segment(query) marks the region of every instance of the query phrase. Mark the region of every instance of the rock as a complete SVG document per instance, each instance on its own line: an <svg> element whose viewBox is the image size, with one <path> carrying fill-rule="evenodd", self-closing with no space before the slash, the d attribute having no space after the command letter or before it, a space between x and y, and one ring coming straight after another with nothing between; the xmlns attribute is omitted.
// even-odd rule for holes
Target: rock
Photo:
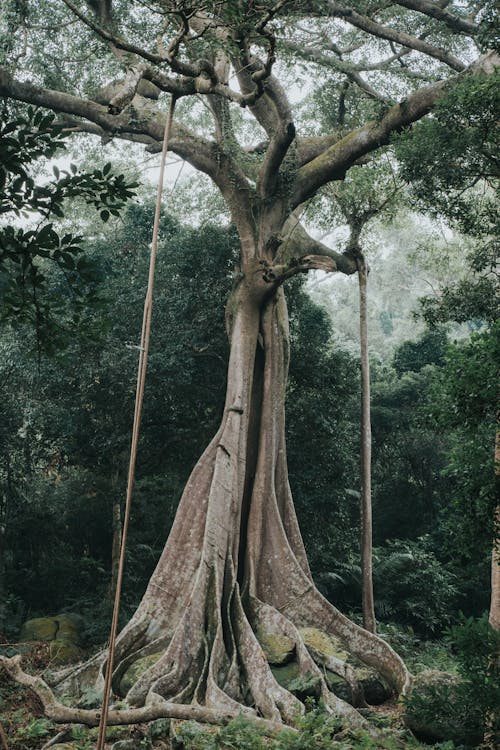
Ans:
<svg viewBox="0 0 500 750"><path fill-rule="evenodd" d="M392 694L392 689L376 670L364 666L354 668L355 675L362 687L366 702L371 705L380 705L389 699Z"/></svg>
<svg viewBox="0 0 500 750"><path fill-rule="evenodd" d="M56 615L54 619L58 625L57 636L57 640L69 642L76 645L79 645L81 641L80 636L80 632L81 628L78 623L77 619L71 615L67 614Z"/></svg>
<svg viewBox="0 0 500 750"><path fill-rule="evenodd" d="M348 657L348 652L344 650L339 640L331 636L316 628L303 628L299 630L305 644L325 656L332 656L345 662Z"/></svg>
<svg viewBox="0 0 500 750"><path fill-rule="evenodd" d="M298 663L293 661L286 665L280 666L271 666L271 670L278 684L286 689L289 689L289 684L300 677L300 669Z"/></svg>
<svg viewBox="0 0 500 750"><path fill-rule="evenodd" d="M474 717L469 715L464 706L463 696L459 699L461 681L459 677L448 673L436 670L425 670L413 677L412 682L404 703L403 718L405 724L415 735L419 739L432 743L452 740L456 745L476 746L482 741L482 731L479 727L475 729Z"/></svg>
<svg viewBox="0 0 500 750"><path fill-rule="evenodd" d="M66 664L81 660L83 655L79 647L74 643L68 640L64 640L59 638L50 642L50 655L51 661L55 664Z"/></svg>
<svg viewBox="0 0 500 750"><path fill-rule="evenodd" d="M19 642L42 641L50 641L54 639L58 628L58 626L54 618L50 617L45 617L43 618L36 618L25 622L22 627L19 637Z"/></svg>
<svg viewBox="0 0 500 750"><path fill-rule="evenodd" d="M257 637L259 642L270 665L278 666L287 664L293 659L295 652L295 644L293 640L285 636L274 633L267 633L257 632Z"/></svg>
<svg viewBox="0 0 500 750"><path fill-rule="evenodd" d="M82 619L75 615L63 613L55 616L31 619L25 622L22 627L19 637L19 642L40 642L63 641L78 646L80 643L80 633L82 626Z"/></svg>
<svg viewBox="0 0 500 750"><path fill-rule="evenodd" d="M283 687L291 692L302 701L307 697L319 697L320 691L320 676L311 673L301 674L298 662L291 662L283 666L271 666L271 670L277 682Z"/></svg>
<svg viewBox="0 0 500 750"><path fill-rule="evenodd" d="M128 667L121 680L120 685L120 694L124 697L143 673L152 666L161 657L163 652L155 652L155 653L139 658Z"/></svg>

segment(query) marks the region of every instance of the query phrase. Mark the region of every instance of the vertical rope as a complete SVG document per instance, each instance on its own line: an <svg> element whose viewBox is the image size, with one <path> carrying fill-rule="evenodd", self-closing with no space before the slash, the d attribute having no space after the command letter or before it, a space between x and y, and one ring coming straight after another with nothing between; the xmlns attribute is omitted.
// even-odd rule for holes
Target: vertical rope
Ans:
<svg viewBox="0 0 500 750"><path fill-rule="evenodd" d="M133 488L141 417L150 338L154 277L157 252L162 193L167 152L170 138L176 97L172 96L164 133L154 221L147 291L145 299L142 327L133 425L127 485L125 510L112 620L109 639L109 650L106 668L105 681L98 736L96 750L103 750L107 726L118 621L125 556L127 534L129 523Z"/></svg>

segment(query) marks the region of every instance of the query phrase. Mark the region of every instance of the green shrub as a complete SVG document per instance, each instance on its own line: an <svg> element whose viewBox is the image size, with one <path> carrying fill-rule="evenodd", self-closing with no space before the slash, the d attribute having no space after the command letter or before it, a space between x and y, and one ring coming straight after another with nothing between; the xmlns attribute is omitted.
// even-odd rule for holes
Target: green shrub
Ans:
<svg viewBox="0 0 500 750"><path fill-rule="evenodd" d="M412 690L406 700L405 711L407 724L422 736L431 740L451 740L466 747L475 747L487 731L494 733L500 731L500 718L497 711L500 701L500 685L498 659L500 648L500 633L493 629L485 616L478 619L468 618L448 631L447 637L455 652L460 679L428 680L426 684Z"/></svg>

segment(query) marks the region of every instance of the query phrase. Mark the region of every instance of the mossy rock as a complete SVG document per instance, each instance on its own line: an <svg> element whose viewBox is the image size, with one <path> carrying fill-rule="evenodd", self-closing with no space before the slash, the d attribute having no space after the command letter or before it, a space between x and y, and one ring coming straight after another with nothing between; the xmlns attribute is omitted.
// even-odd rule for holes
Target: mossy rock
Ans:
<svg viewBox="0 0 500 750"><path fill-rule="evenodd" d="M41 641L48 642L57 640L60 641L65 641L76 646L80 645L80 633L82 626L82 620L78 616L70 614L64 613L49 617L37 618L26 621L23 625L19 637L19 642L26 642Z"/></svg>
<svg viewBox="0 0 500 750"><path fill-rule="evenodd" d="M461 678L449 673L436 670L425 670L412 678L411 686L404 700L403 720L406 726L421 740L434 743L452 740L456 745L476 746L481 742L483 731L476 718L469 712L460 689Z"/></svg>
<svg viewBox="0 0 500 750"><path fill-rule="evenodd" d="M286 689L289 689L289 685L295 680L300 677L300 670L299 665L295 660L285 665L279 666L271 666L271 670L278 684Z"/></svg>
<svg viewBox="0 0 500 750"><path fill-rule="evenodd" d="M310 647L327 657L331 656L346 662L349 653L342 647L341 641L316 628L303 628L299 630L306 646Z"/></svg>
<svg viewBox="0 0 500 750"><path fill-rule="evenodd" d="M389 699L393 692L391 687L377 671L368 667L363 667L354 668L355 675L362 687L366 702L371 705L380 705Z"/></svg>
<svg viewBox="0 0 500 750"><path fill-rule="evenodd" d="M329 670L325 670L325 676L328 687L336 696L347 702L352 703L352 692L350 686L345 679Z"/></svg>
<svg viewBox="0 0 500 750"><path fill-rule="evenodd" d="M120 685L120 695L125 696L139 678L161 657L163 652L155 652L155 653L139 658L128 667L121 680Z"/></svg>
<svg viewBox="0 0 500 750"><path fill-rule="evenodd" d="M51 661L55 664L66 664L81 660L83 655L81 650L76 644L66 640L58 639L50 642L50 655Z"/></svg>
<svg viewBox="0 0 500 750"><path fill-rule="evenodd" d="M63 640L74 644L79 645L81 641L80 636L80 632L81 628L76 618L69 614L62 614L54 617L54 620L58 623L57 640Z"/></svg>
<svg viewBox="0 0 500 750"><path fill-rule="evenodd" d="M282 666L271 666L271 670L278 684L291 692L303 701L307 697L319 697L320 687L320 677L311 673L301 674L299 664L294 661Z"/></svg>
<svg viewBox="0 0 500 750"><path fill-rule="evenodd" d="M42 618L37 618L26 621L23 625L20 632L18 641L22 642L41 641L47 642L54 640L58 629L58 625L54 618L50 617L46 617Z"/></svg>
<svg viewBox="0 0 500 750"><path fill-rule="evenodd" d="M295 644L293 640L285 636L274 633L265 633L258 631L257 636L258 640L270 665L274 665L278 666L287 664L293 659L295 652Z"/></svg>

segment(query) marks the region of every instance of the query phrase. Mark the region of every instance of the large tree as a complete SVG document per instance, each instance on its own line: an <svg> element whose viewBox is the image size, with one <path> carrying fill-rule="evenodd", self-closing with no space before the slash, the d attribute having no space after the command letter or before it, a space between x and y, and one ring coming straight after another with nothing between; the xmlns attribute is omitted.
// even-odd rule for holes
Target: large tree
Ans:
<svg viewBox="0 0 500 750"><path fill-rule="evenodd" d="M329 691L323 673L306 647L299 627L313 625L341 639L345 649L376 669L400 692L409 685L409 672L388 644L350 621L320 595L312 580L289 489L284 432L284 398L289 354L287 312L282 286L288 277L314 269L354 274L358 263L349 248L341 253L312 238L300 223L302 207L324 187L389 143L392 135L427 115L446 89L470 71L492 73L496 58L492 53L479 57L478 40L487 37L481 24L481 4L408 0L386 4L364 0L349 6L332 0L192 2L181 0L61 0L55 3L7 3L6 65L0 70L0 95L55 110L69 128L109 139L121 138L144 144L153 152L160 150L166 118L163 91L178 100L170 150L210 177L224 197L240 239L240 257L226 314L230 349L225 409L220 427L196 465L186 487L167 544L138 609L118 638L113 684L116 694L125 670L143 656L158 656L123 697L138 710L124 712L122 720L165 714L219 717L245 710L272 720L290 722L300 707L296 698L275 681L256 633L287 635L295 644L295 657L302 672L317 675L325 705L357 722L360 714ZM331 131L318 133L291 106L301 76L294 64L300 57L309 72L311 88L330 88L335 119ZM73 683L93 669L100 684L106 652L72 676ZM80 711L58 707L59 719L91 720ZM327 666L353 680L349 667L332 657ZM52 700L42 685L36 684L48 707ZM190 709L172 709L172 702L192 705Z"/></svg>

